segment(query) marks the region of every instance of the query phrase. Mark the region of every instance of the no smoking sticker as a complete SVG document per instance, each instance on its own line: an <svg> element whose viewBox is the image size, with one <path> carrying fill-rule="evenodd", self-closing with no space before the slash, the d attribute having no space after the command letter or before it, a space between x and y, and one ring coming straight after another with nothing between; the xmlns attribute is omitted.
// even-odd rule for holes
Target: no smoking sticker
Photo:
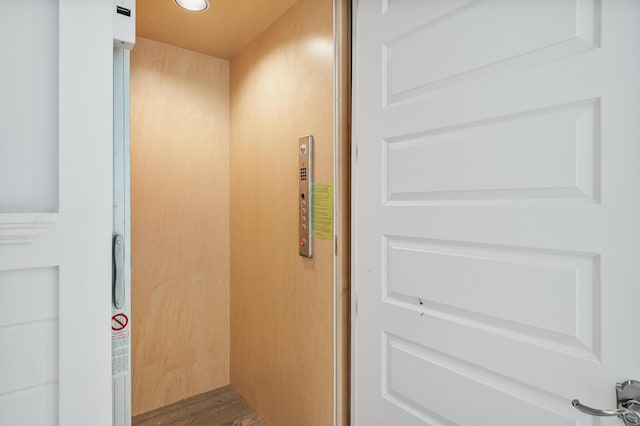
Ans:
<svg viewBox="0 0 640 426"><path fill-rule="evenodd" d="M129 320L127 315L123 313L119 313L112 316L112 376L116 377L129 374L129 359L130 355L129 344L129 331L125 329L128 326Z"/></svg>
<svg viewBox="0 0 640 426"><path fill-rule="evenodd" d="M112 330L115 331L119 331L124 329L128 324L128 318L125 314L121 313L117 314L112 317Z"/></svg>

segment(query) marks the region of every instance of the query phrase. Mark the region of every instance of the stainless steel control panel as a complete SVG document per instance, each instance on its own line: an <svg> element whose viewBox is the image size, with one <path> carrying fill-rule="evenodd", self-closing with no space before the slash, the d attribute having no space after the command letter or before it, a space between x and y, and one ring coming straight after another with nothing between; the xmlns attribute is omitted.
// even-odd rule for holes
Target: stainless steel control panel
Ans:
<svg viewBox="0 0 640 426"><path fill-rule="evenodd" d="M298 194L299 216L299 255L311 258L313 254L312 221L312 198L311 194L313 178L313 137L310 135L299 138L298 148L299 152L299 189Z"/></svg>

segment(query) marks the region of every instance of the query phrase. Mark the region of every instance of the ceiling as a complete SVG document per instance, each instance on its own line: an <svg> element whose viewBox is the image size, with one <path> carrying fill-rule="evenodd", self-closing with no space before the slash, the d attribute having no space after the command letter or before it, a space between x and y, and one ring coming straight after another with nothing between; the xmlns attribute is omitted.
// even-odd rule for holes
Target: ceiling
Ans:
<svg viewBox="0 0 640 426"><path fill-rule="evenodd" d="M137 0L136 32L138 36L151 39L224 59L230 59L268 27L298 0L210 0L212 6L204 12L197 13L186 11L175 4L174 0Z"/></svg>

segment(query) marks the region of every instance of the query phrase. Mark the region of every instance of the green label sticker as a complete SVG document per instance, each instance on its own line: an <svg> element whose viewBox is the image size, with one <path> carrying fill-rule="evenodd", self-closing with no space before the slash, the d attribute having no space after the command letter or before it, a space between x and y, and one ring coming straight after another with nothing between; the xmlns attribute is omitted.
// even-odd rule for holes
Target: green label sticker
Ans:
<svg viewBox="0 0 640 426"><path fill-rule="evenodd" d="M312 184L312 203L313 207L312 216L312 228L314 237L326 239L333 239L333 208L334 202L333 183L319 182Z"/></svg>

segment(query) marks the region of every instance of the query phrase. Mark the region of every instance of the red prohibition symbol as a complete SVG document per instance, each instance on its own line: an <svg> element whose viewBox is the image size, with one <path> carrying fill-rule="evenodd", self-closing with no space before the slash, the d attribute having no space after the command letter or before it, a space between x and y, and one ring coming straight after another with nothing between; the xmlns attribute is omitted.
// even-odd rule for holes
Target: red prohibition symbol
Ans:
<svg viewBox="0 0 640 426"><path fill-rule="evenodd" d="M112 317L112 330L114 331L118 331L122 330L127 326L128 322L128 318L124 313L120 313L115 315Z"/></svg>

